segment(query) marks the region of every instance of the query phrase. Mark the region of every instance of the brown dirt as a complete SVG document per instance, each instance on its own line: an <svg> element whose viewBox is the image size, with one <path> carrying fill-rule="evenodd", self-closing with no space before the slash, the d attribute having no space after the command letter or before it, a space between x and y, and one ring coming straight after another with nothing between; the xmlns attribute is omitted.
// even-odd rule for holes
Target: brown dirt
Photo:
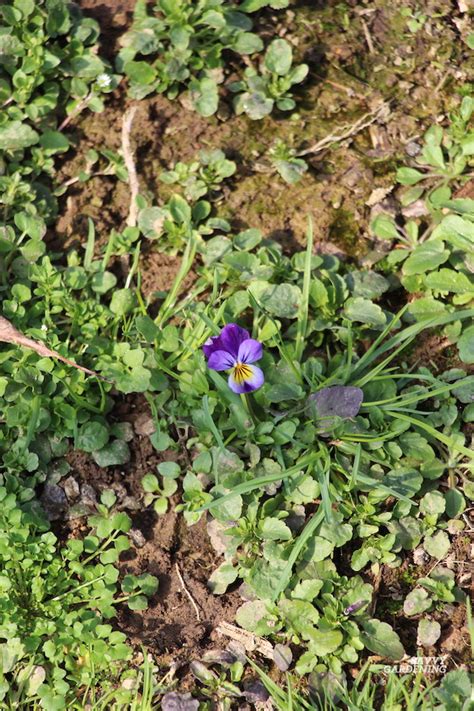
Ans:
<svg viewBox="0 0 474 711"><path fill-rule="evenodd" d="M143 509L141 479L147 473L155 473L157 464L162 461L181 461L181 457L172 451L157 454L147 436L137 435L130 444L132 458L129 463L120 467L101 468L85 453L71 451L66 458L72 469L68 476L73 476L80 485L87 483L96 490L98 497L104 489L113 489L117 496L117 507L129 509L134 528L143 534L146 543L140 548L135 547L122 554L120 569L122 575L147 572L159 578L159 588L148 609L142 612L132 612L124 606L120 609L117 622L118 628L126 633L133 644L146 644L148 649L158 654L163 664L179 663L198 658L205 650L216 646L217 639L213 630L222 621L233 621L236 609L242 603L238 593L229 592L224 596L215 596L208 589L207 582L213 570L222 562L213 549L206 531L204 518L196 525L188 527L181 516L173 510L178 500L171 501L171 511L159 517L150 509ZM146 410L145 405L138 397L134 403L131 398L115 409L115 413L123 421L136 422ZM62 535L83 535L86 530L84 519L72 519ZM189 599L182 588L176 566L199 608L200 622Z"/></svg>
<svg viewBox="0 0 474 711"><path fill-rule="evenodd" d="M213 596L207 588L207 580L219 562L210 544L204 520L189 529L180 515L172 511L156 520L145 513L134 515L134 522L148 538L144 547L135 551L133 559L128 557L121 567L122 572L136 574L145 570L159 578L159 589L149 608L142 614L123 609L119 617L119 626L129 637L133 644L145 643L149 649L158 653L163 664L168 664L199 659L205 650L216 646L217 638L214 631L218 624L224 620L232 622L237 608L242 602L238 593L228 593L224 596ZM183 589L176 566L199 611L199 620L193 605Z"/></svg>

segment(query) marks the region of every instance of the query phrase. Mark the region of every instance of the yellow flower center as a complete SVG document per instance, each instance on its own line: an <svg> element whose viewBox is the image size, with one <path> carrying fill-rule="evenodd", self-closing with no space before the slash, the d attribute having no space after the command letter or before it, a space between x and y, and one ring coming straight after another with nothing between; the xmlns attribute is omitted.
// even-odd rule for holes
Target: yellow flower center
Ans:
<svg viewBox="0 0 474 711"><path fill-rule="evenodd" d="M235 381L240 385L249 379L252 375L252 371L251 366L244 363L238 362L234 367L233 373Z"/></svg>

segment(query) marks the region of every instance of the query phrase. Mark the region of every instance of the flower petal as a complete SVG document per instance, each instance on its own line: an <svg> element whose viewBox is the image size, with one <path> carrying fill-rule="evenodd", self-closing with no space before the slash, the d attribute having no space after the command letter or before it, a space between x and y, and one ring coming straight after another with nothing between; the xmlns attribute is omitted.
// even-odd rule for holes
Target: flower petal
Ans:
<svg viewBox="0 0 474 711"><path fill-rule="evenodd" d="M217 350L212 353L209 357L208 362L208 366L210 369L218 371L227 370L231 368L235 365L235 360L227 351L223 350Z"/></svg>
<svg viewBox="0 0 474 711"><path fill-rule="evenodd" d="M202 347L205 357L209 358L212 353L217 350L223 350L223 344L222 346L220 335L218 336L212 336L206 341Z"/></svg>
<svg viewBox="0 0 474 711"><path fill-rule="evenodd" d="M264 382L264 376L263 372L258 366L244 364L233 368L228 380L228 385L232 391L239 394L251 392L260 388Z"/></svg>
<svg viewBox="0 0 474 711"><path fill-rule="evenodd" d="M249 332L233 323L232 323L225 326L220 335L221 346L222 350L227 350L236 360L241 343L249 338Z"/></svg>
<svg viewBox="0 0 474 711"><path fill-rule="evenodd" d="M262 344L258 341L254 339L249 338L242 342L239 348L237 358L237 362L248 363L254 363L262 358L263 350Z"/></svg>

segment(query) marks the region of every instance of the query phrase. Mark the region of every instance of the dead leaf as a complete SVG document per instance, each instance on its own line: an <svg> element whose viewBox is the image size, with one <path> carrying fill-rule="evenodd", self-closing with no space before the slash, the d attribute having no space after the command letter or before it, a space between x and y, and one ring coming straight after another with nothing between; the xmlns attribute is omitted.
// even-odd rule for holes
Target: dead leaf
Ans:
<svg viewBox="0 0 474 711"><path fill-rule="evenodd" d="M365 204L370 207L371 207L379 203L392 191L394 186L393 185L387 188L380 187L373 190Z"/></svg>
<svg viewBox="0 0 474 711"><path fill-rule="evenodd" d="M49 348L42 343L36 341L24 335L19 331L4 317L0 316L0 341L32 349L42 357L46 357L55 358L71 366L88 374L106 380L94 371L79 365L61 355L57 352Z"/></svg>
<svg viewBox="0 0 474 711"><path fill-rule="evenodd" d="M273 659L273 647L270 642L246 630L242 629L227 622L220 623L216 629L218 633L228 637L241 643L247 652L256 651L269 659Z"/></svg>

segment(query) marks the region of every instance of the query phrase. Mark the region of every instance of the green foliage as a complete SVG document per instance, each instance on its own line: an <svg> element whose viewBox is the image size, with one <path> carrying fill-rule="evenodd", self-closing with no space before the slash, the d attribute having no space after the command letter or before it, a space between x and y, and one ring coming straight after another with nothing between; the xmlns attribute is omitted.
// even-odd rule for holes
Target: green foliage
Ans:
<svg viewBox="0 0 474 711"><path fill-rule="evenodd" d="M0 699L5 699L7 693L13 693L16 685L22 684L27 698L39 698L43 709L49 710L68 708L68 699L73 698L77 688L89 685L97 675L103 674L113 682L131 653L124 634L114 630L107 621L115 616L117 602L127 601L130 609L140 609L147 604L147 597L156 591L158 581L150 575L134 576L128 575L119 583L119 574L115 565L119 554L131 547L127 535L131 522L126 513L113 513L112 508L115 498L112 492L104 492L96 515L89 517L90 533L83 539L71 539L64 548L60 548L56 537L37 513L23 511L19 500L4 487L0 487L0 557L2 572L0 583L2 593L0 603L1 656L3 660Z"/></svg>
<svg viewBox="0 0 474 711"><path fill-rule="evenodd" d="M252 21L238 6L226 0L206 0L196 3L191 0L160 0L149 15L145 0L138 0L135 7L133 27L121 39L122 48L117 59L118 70L124 72L128 78L130 95L134 98L142 98L154 92L166 94L168 98L174 99L185 89L188 93L190 105L203 116L212 116L218 109L218 85L223 82L225 65L224 51L231 50L238 55L248 55L262 50L263 44L260 38L252 32Z"/></svg>
<svg viewBox="0 0 474 711"><path fill-rule="evenodd" d="M474 304L474 200L453 196L452 186L472 164L472 133L468 127L474 106L472 98L465 96L458 111L451 116L451 122L446 130L435 124L425 133L423 146L416 168L400 168L397 175L402 185L414 185L400 195L401 205L407 207L416 200L423 199L426 213L430 215L430 222L412 218L400 223L387 214L379 214L372 222L373 233L380 239L397 241L401 248L390 252L385 261L387 271L396 272L403 287L412 297L408 312L413 319L422 320L441 313L453 312L456 308ZM445 328L446 337L457 343L461 360L468 365L474 362L474 339L472 326L454 322Z"/></svg>
<svg viewBox="0 0 474 711"><path fill-rule="evenodd" d="M297 157L295 149L292 148L283 141L278 140L268 153L272 165L285 182L291 185L298 183L302 179L308 168L306 161Z"/></svg>
<svg viewBox="0 0 474 711"><path fill-rule="evenodd" d="M220 184L236 172L236 164L226 158L222 150L217 149L208 151L204 150L199 152L198 160L189 163L177 162L172 169L160 174L160 180L167 184L177 184L181 186L187 199L194 202L208 194L220 190Z"/></svg>
<svg viewBox="0 0 474 711"><path fill-rule="evenodd" d="M0 39L0 202L3 207L3 225L0 230L2 255L11 255L26 236L32 237L25 223L31 216L38 215L49 221L55 216L56 205L51 186L56 156L69 150L69 141L60 128L65 114L74 115L86 107L94 111L103 109L102 93L112 91L117 84L117 78L108 73L108 67L97 53L98 25L94 20L82 17L79 11L63 0L40 0L36 3L25 0L14 0L0 6L2 28Z"/></svg>
<svg viewBox="0 0 474 711"><path fill-rule="evenodd" d="M293 54L291 46L285 39L274 39L266 51L260 73L252 66L247 68L241 81L234 82L229 85L230 90L235 93L234 104L237 114L245 113L253 120L261 119L271 113L274 107L282 111L292 111L296 105L291 91L293 86L302 82L306 77L309 69L306 64L293 65Z"/></svg>

